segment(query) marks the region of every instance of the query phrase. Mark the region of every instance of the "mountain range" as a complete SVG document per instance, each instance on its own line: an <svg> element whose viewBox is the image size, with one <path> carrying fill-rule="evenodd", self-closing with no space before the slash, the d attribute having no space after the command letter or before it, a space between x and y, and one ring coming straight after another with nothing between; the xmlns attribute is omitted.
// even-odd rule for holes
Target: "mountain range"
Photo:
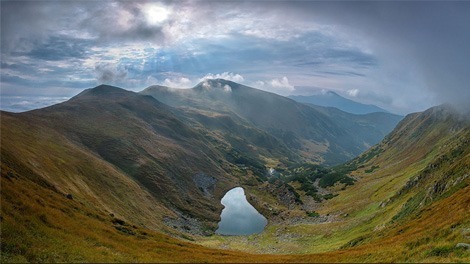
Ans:
<svg viewBox="0 0 470 264"><path fill-rule="evenodd" d="M205 81L190 89L175 89L154 85L138 93L105 85L86 90L66 102L41 109L20 113L1 112L1 198L2 262L84 262L241 261L465 261L470 260L467 250L455 245L468 243L469 211L470 125L468 119L448 106L440 106L403 118L389 113L351 114L335 108L309 105L222 79ZM270 221L266 232L248 238L254 243L246 243L246 237L226 237L213 235L222 209L220 199L226 191L236 186L244 186L249 201ZM321 186L312 181L321 197L309 195L298 176L283 181L282 177L302 171L303 175L317 179L320 166L330 166L330 172L320 177ZM275 181L269 179L268 168L275 168L283 176Z"/></svg>
<svg viewBox="0 0 470 264"><path fill-rule="evenodd" d="M173 107L182 108L190 115L196 115L200 118L205 113L223 115L237 122L241 121L246 125L254 127L275 137L284 145L299 155L303 160L330 164L337 164L345 161L359 154L371 146L379 142L403 117L387 113L375 113L364 115L354 115L335 109L316 106L312 107L272 93L262 91L233 82L220 79L215 79L202 82L192 89L176 89L160 86L152 86L142 91L141 94L150 95L162 102Z"/></svg>

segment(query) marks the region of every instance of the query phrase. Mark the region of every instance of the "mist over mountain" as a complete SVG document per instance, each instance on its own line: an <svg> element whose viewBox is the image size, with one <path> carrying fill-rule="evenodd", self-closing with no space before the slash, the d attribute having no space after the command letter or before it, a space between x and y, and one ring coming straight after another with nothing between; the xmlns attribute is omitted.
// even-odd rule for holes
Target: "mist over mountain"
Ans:
<svg viewBox="0 0 470 264"><path fill-rule="evenodd" d="M352 100L343 97L332 91L327 91L312 95L307 96L297 95L293 95L287 96L290 98L298 102L311 104L321 106L330 107L334 107L346 112L354 114L365 114L377 112L383 112L388 113L388 111L374 105L368 105L356 102Z"/></svg>
<svg viewBox="0 0 470 264"><path fill-rule="evenodd" d="M302 104L282 96L221 79L205 80L191 89L175 89L159 86L151 86L140 93L150 95L171 106L187 109L187 111L210 111L231 116L234 119L241 119L255 127L264 131L274 136L299 155L305 160L329 164L336 164L351 158L359 154L370 146L379 142L395 125L402 117L387 113L383 114L384 118L380 122L389 122L388 126L377 125L377 119L370 115L363 116L350 114L340 111L337 115L334 109L317 108ZM350 122L344 122L345 119L354 121Z"/></svg>

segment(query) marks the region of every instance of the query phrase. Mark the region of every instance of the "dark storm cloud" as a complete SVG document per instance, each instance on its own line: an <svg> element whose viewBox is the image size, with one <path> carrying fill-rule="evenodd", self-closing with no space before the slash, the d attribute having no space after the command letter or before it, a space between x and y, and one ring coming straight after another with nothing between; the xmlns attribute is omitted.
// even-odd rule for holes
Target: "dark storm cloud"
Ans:
<svg viewBox="0 0 470 264"><path fill-rule="evenodd" d="M156 43L163 43L165 39L165 35L162 31L163 29L162 25L149 25L146 21L145 15L142 8L137 7L145 1L134 1L112 2L105 1L97 3L91 2L86 8L87 10L85 18L79 22L78 27L85 31L88 31L94 37L103 42L126 41L134 42L144 40L150 40Z"/></svg>
<svg viewBox="0 0 470 264"><path fill-rule="evenodd" d="M289 88L282 93L301 91L308 93L307 87L320 87L344 92L354 91L355 99L367 103L378 103L382 107L403 113L420 110L445 101L464 106L469 105L470 66L468 62L470 37L469 23L470 2L380 2L258 1L170 1L164 2L142 1L1 1L1 16L2 94L37 90L47 94L53 91L65 91L67 87L87 88L91 85L106 82L128 88L144 87L152 83L184 83L186 87L199 81L203 76L229 73L242 75L246 85L260 83L263 89L274 91L282 84ZM292 91L293 86L304 87ZM52 87L48 92L47 85Z"/></svg>
<svg viewBox="0 0 470 264"><path fill-rule="evenodd" d="M14 55L20 55L28 56L35 59L44 60L54 61L63 60L67 59L74 58L78 59L87 57L92 43L90 40L77 39L68 37L50 36L45 42L35 46L28 52L19 52Z"/></svg>
<svg viewBox="0 0 470 264"><path fill-rule="evenodd" d="M273 3L278 8L283 8L285 17L296 17L300 19L315 17L324 23L339 25L352 35L366 39L374 44L377 55L392 61L396 61L395 67L416 74L416 78L422 78L427 89L435 93L437 99L440 103L447 101L459 106L470 107L470 63L468 59L470 55L470 2L465 1L397 2L383 2L305 2L287 3L283 2ZM405 95L416 96L411 90ZM394 69L400 74L400 69Z"/></svg>
<svg viewBox="0 0 470 264"><path fill-rule="evenodd" d="M52 2L34 1L1 1L1 29L2 33L1 44L1 48L2 54L9 54L10 51L28 51L36 45L46 41L51 35L58 34L65 29L70 28L74 28L74 19L78 19L78 10L73 2L69 1Z"/></svg>
<svg viewBox="0 0 470 264"><path fill-rule="evenodd" d="M79 39L87 38L97 43L113 43L117 41L137 42L143 40L151 40L155 43L163 43L165 35L162 31L162 25L149 25L143 12L144 8L138 7L147 2L139 1L127 1L121 2L98 1L1 1L2 54L7 54L11 51L28 51L35 48L39 45L43 47L56 44L60 44L61 38L69 38L73 37Z"/></svg>
<svg viewBox="0 0 470 264"><path fill-rule="evenodd" d="M97 78L100 83L113 84L123 80L127 75L127 71L120 69L115 68L113 65L102 63L99 64L95 66L95 70L97 75Z"/></svg>

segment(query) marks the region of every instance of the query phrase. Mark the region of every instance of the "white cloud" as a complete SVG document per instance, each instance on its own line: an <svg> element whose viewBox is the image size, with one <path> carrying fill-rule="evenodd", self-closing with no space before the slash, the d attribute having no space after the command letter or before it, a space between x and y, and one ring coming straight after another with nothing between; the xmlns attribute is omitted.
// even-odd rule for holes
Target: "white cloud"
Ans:
<svg viewBox="0 0 470 264"><path fill-rule="evenodd" d="M244 81L244 77L242 75L229 72L224 72L220 74L214 74L210 73L206 75L202 78L199 80L203 81L209 79L223 79L235 82L242 82Z"/></svg>
<svg viewBox="0 0 470 264"><path fill-rule="evenodd" d="M359 93L359 90L357 89L351 89L347 91L348 95L352 97L356 97Z"/></svg>
<svg viewBox="0 0 470 264"><path fill-rule="evenodd" d="M232 91L232 89L230 85L226 84L222 87L222 84L218 82L210 84L207 80L207 79L202 82L202 87L206 90L208 91L214 89L212 88L217 88L214 90L221 91L222 91L226 93L231 93Z"/></svg>
<svg viewBox="0 0 470 264"><path fill-rule="evenodd" d="M259 80L257 81L253 84L252 85L253 87L260 88L265 86L267 84L264 82Z"/></svg>
<svg viewBox="0 0 470 264"><path fill-rule="evenodd" d="M144 14L147 23L151 26L158 26L160 25L168 19L171 13L171 12L170 8L166 7L165 6L158 3L147 3L142 7L142 11Z"/></svg>
<svg viewBox="0 0 470 264"><path fill-rule="evenodd" d="M178 78L166 78L163 83L164 86L166 86L174 88L186 88L192 86L192 81L189 79L185 77L180 77Z"/></svg>
<svg viewBox="0 0 470 264"><path fill-rule="evenodd" d="M251 84L254 87L263 90L276 93L283 95L287 95L294 91L295 87L289 83L289 79L285 76L281 78L275 78L271 80L267 81L263 81L259 80Z"/></svg>
<svg viewBox="0 0 470 264"><path fill-rule="evenodd" d="M223 89L225 93L226 92L228 93L232 92L232 88L228 85L224 85Z"/></svg>
<svg viewBox="0 0 470 264"><path fill-rule="evenodd" d="M211 88L210 84L206 81L203 81L202 87L207 90L210 90Z"/></svg>
<svg viewBox="0 0 470 264"><path fill-rule="evenodd" d="M269 83L273 88L278 89L289 91L293 91L294 90L294 86L290 84L288 78L285 76L279 79L276 78L271 80Z"/></svg>

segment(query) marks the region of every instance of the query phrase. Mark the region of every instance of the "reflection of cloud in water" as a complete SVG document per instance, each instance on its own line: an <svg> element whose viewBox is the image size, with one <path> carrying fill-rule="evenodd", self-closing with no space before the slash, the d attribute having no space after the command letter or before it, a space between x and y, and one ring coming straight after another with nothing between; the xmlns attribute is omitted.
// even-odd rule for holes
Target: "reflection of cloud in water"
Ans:
<svg viewBox="0 0 470 264"><path fill-rule="evenodd" d="M267 223L266 218L259 213L246 199L243 188L238 187L231 190L222 198L221 202L225 207L221 214L221 220L219 223L219 227L216 232L225 235L245 235L262 232Z"/></svg>

